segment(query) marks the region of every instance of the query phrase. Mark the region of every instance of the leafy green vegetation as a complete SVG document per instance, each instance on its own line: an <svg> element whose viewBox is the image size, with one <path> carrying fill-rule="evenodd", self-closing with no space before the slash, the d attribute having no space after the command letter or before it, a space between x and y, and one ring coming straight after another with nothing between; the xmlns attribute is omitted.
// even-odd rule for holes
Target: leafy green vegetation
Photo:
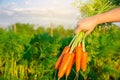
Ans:
<svg viewBox="0 0 120 80"><path fill-rule="evenodd" d="M89 0L83 5L81 4L83 4L80 0L76 0L74 3L74 5L78 7L78 8L82 14L83 17L86 17L91 16L105 12L114 8L117 7L117 6L110 1L108 0Z"/></svg>
<svg viewBox="0 0 120 80"><path fill-rule="evenodd" d="M14 25L10 26L7 30L2 28L0 28L0 80L57 80L57 75L55 75L57 71L55 71L54 66L57 59L61 53L61 52L66 45L68 45L72 38L73 34L73 30L71 29L64 29L64 26L60 25L59 25L53 29L53 36L50 36L51 32L51 28L49 28L45 29L45 28L41 26L36 29L34 29L34 25L30 24L25 24L17 23L15 24L16 28L14 28ZM79 78L79 80L119 80L120 78L120 36L120 29L118 26L111 24L101 24L103 25L98 25L98 27L87 37L85 42L87 51L89 56L89 60L87 69L84 73L80 71ZM92 2L87 1L89 2L85 3L82 7L80 5L78 6L84 17L102 13L103 12L107 11L117 6L110 2L110 0L92 0ZM75 76L74 67L68 78L68 80L73 80ZM64 77L60 80L65 80L65 75ZM79 0L76 1L80 2Z"/></svg>
<svg viewBox="0 0 120 80"><path fill-rule="evenodd" d="M57 31L56 30L60 27L56 27L53 31L56 31L57 33L56 32L52 38L49 33L43 27L43 33L39 32L39 30L30 29L34 32L30 33L29 29L25 30L23 34L22 30L21 32L15 32L12 30L6 30L1 28L0 31L0 79L3 80L53 80L53 79L57 80L57 76L56 78L55 73L56 72L54 68L55 63L61 52L66 45L68 45L72 38L72 34L73 30L69 30L65 29L62 27ZM119 67L120 62L119 57L120 59L120 31L119 33L120 28L115 25L104 25L104 27L100 25L100 26L96 28L94 32L86 38L86 50L88 51L89 55L89 61L87 69L88 70L84 73L80 72L79 78L82 80L84 79L99 80L103 79L108 80L111 78L113 78L116 80L119 78L120 70L120 65ZM72 80L75 76L74 68L68 78L68 80ZM30 28L29 25L25 24L23 28L25 27ZM64 76L61 80L62 80L66 79L65 78ZM66 36L62 34L67 33ZM62 29L63 33L60 33ZM19 29L23 30L20 28L19 28ZM18 24L21 25L23 24Z"/></svg>

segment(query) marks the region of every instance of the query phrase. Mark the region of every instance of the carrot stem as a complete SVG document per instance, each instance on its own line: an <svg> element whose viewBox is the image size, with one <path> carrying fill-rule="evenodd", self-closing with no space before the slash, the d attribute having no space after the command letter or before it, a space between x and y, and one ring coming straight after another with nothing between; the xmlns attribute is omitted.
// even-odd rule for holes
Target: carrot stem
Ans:
<svg viewBox="0 0 120 80"><path fill-rule="evenodd" d="M84 39L85 37L84 36L85 34L83 32L82 37L83 38L79 41L78 45L81 45L81 43ZM82 46L83 46L83 45L82 44Z"/></svg>
<svg viewBox="0 0 120 80"><path fill-rule="evenodd" d="M82 38L84 33L82 32L81 32L77 34L75 39L71 47L70 52L70 53L73 52L73 51L79 42Z"/></svg>
<svg viewBox="0 0 120 80"><path fill-rule="evenodd" d="M85 49L85 36L82 41L83 51L83 52L87 51Z"/></svg>
<svg viewBox="0 0 120 80"><path fill-rule="evenodd" d="M75 35L69 45L70 46L71 46L76 37L76 35Z"/></svg>

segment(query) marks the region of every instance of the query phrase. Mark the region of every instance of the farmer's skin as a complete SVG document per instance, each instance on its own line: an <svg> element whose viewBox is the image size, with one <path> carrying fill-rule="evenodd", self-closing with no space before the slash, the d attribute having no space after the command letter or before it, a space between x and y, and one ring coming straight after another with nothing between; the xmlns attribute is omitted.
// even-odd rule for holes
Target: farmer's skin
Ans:
<svg viewBox="0 0 120 80"><path fill-rule="evenodd" d="M76 34L81 31L82 31L86 32L85 36L89 35L94 29L96 26L96 25L107 22L120 22L120 7L118 8L116 8L107 12L93 16L89 17L83 19L78 21L76 29L74 31L75 35Z"/></svg>

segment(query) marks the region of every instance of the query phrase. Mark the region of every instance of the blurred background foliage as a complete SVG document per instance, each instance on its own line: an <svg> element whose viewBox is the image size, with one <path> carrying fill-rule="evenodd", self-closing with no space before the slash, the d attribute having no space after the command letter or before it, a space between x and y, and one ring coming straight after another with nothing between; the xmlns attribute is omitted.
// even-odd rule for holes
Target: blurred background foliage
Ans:
<svg viewBox="0 0 120 80"><path fill-rule="evenodd" d="M43 27L45 26L40 26L36 29L33 29L35 25L31 24L16 23L16 24L10 26L6 29L0 28L0 80L57 80L57 76L55 74L56 72L54 68L55 63L61 52L66 45L68 45L71 40L73 36L73 29L64 29L64 26L60 25L57 26L52 29L51 27L45 28ZM119 27L114 24L110 23L110 24L106 23L104 24L98 25L94 31L86 38L86 50L88 51L89 55L89 61L88 65L87 70L84 74L80 70L79 79L80 80L120 80L120 31L120 27ZM80 11L83 15L83 17L86 17L105 12L119 6L120 1L118 0L90 0L85 3L82 5L79 4L83 3L79 0L75 0L74 6L77 6ZM75 76L75 72L73 71L75 66L73 66L73 70L72 70L70 75L67 80L72 80ZM61 80L65 80L64 76Z"/></svg>

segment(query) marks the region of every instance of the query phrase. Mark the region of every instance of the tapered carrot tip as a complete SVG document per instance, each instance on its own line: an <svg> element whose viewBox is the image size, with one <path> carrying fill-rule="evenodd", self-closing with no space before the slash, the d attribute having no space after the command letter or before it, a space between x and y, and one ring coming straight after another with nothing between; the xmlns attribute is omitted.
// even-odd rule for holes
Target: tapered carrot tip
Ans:
<svg viewBox="0 0 120 80"><path fill-rule="evenodd" d="M66 79L70 73L75 60L74 61L75 57L75 54L73 53L71 53L71 58L66 70Z"/></svg>
<svg viewBox="0 0 120 80"><path fill-rule="evenodd" d="M82 56L81 67L83 72L85 72L87 67L88 54L87 52L83 52Z"/></svg>
<svg viewBox="0 0 120 80"><path fill-rule="evenodd" d="M80 65L81 60L82 50L82 46L80 45L76 47L76 54L75 52L76 56L76 62L75 60L76 64L76 71L78 72L80 69L81 63Z"/></svg>
<svg viewBox="0 0 120 80"><path fill-rule="evenodd" d="M72 55L68 53L64 55L63 60L60 66L58 73L58 78L60 78L64 75L68 65L70 61L72 56L70 56Z"/></svg>

